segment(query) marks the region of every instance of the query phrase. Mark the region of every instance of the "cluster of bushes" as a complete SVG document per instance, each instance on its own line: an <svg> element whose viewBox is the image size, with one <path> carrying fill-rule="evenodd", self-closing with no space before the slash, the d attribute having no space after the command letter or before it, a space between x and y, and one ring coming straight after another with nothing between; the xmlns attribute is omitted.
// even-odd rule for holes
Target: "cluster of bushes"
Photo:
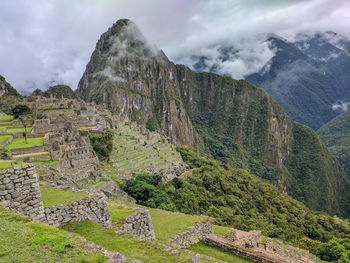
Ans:
<svg viewBox="0 0 350 263"><path fill-rule="evenodd" d="M101 135L91 134L89 136L90 142L96 154L101 161L108 161L113 148L113 132L107 129Z"/></svg>
<svg viewBox="0 0 350 263"><path fill-rule="evenodd" d="M288 195L279 193L276 187L241 169L233 169L221 162L203 157L185 147L177 147L184 160L192 169L191 175L176 178L169 182L164 183L159 176L145 175L140 175L128 181L125 186L124 190L137 200L138 204L191 214L205 214L214 218L216 224L233 227L244 230L262 229L263 235L282 239L297 246L305 236L318 244L329 242L333 239L350 238L350 224L346 221L323 213L313 212L300 202L295 200Z"/></svg>

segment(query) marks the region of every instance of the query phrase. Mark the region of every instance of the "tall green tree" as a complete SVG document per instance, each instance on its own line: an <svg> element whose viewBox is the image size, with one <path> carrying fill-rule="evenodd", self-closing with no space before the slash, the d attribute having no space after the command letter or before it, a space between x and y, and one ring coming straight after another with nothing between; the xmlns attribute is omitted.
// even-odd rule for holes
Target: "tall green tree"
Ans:
<svg viewBox="0 0 350 263"><path fill-rule="evenodd" d="M14 118L15 119L19 119L24 127L24 132L23 134L25 138L25 142L27 145L27 127L32 118L32 111L27 105L23 104L16 104L11 110L11 114Z"/></svg>

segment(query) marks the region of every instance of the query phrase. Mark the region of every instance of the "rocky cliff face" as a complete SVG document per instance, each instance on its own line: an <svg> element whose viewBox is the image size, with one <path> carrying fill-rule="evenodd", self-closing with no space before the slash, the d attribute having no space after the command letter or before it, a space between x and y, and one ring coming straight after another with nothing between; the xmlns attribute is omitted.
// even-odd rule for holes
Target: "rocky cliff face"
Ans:
<svg viewBox="0 0 350 263"><path fill-rule="evenodd" d="M22 97L21 96L17 91L17 90L12 87L5 79L4 77L0 75L0 97L5 95L9 95L18 97Z"/></svg>
<svg viewBox="0 0 350 263"><path fill-rule="evenodd" d="M134 23L128 20L118 20L100 39L76 91L84 99L108 106L111 110L127 116L151 129L159 130L178 143L187 144L192 148L221 160L235 167L243 167L275 184L284 192L289 192L296 198L303 201L314 209L335 212L339 211L339 200L342 196L346 182L336 163L320 141L315 133L309 132L305 126L297 125L286 115L282 109L264 90L257 88L245 81L240 81L210 73L196 73L181 65L173 65L162 52L150 45L141 34ZM313 189L320 188L325 195L309 196L310 183ZM312 138L306 146L303 141L304 134ZM305 151L303 155L298 155L298 151ZM302 175L306 168L308 176ZM316 154L310 154L316 149Z"/></svg>

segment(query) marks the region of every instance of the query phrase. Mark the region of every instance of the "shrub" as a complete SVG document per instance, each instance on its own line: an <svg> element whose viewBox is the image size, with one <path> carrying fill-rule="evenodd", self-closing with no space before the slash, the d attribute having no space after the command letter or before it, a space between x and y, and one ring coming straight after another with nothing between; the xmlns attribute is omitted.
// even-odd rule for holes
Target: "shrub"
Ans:
<svg viewBox="0 0 350 263"><path fill-rule="evenodd" d="M107 129L100 135L90 134L89 137L92 146L99 159L102 161L108 161L113 147L113 132Z"/></svg>

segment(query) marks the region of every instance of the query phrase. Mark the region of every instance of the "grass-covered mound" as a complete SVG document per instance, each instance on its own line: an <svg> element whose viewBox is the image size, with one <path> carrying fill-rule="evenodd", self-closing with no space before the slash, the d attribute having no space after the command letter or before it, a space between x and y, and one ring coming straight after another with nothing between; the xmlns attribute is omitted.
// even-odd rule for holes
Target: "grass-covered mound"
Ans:
<svg viewBox="0 0 350 263"><path fill-rule="evenodd" d="M0 206L0 262L14 262L29 263L34 262L41 263L70 262L74 263L79 262L83 263L92 262L90 263L107 262L102 255L97 255L81 247L71 239L66 236L67 232L53 227L30 221L25 217L20 216Z"/></svg>
<svg viewBox="0 0 350 263"><path fill-rule="evenodd" d="M56 206L60 204L67 205L69 205L71 202L80 200L87 196L88 194L84 192L74 192L66 190L58 189L50 187L45 186L41 186L40 189L44 206L45 208L47 207Z"/></svg>

